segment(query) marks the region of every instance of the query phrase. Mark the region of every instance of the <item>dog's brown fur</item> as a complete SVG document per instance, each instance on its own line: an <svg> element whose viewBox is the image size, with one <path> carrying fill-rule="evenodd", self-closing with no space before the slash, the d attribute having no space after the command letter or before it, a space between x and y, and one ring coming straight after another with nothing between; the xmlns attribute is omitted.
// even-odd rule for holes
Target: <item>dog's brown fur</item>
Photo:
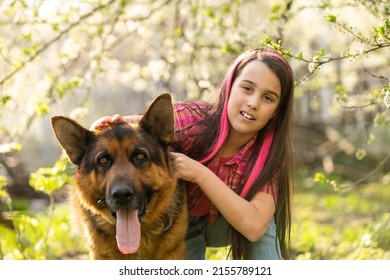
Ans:
<svg viewBox="0 0 390 280"><path fill-rule="evenodd" d="M72 120L64 117L58 116L52 118L52 127L61 146L65 149L70 161L77 166L75 177L76 185L70 192L70 201L76 211L76 217L84 236L92 259L184 259L184 241L187 225L187 208L184 188L179 186L177 180L174 176L168 148L173 140L173 128L174 124L172 102L169 94L163 94L156 99L145 114L138 125L131 126L127 124L115 125L91 132ZM115 212L124 207L129 211L138 210L139 220L141 227L141 237L138 249L134 252L121 253L116 240L116 221Z"/></svg>

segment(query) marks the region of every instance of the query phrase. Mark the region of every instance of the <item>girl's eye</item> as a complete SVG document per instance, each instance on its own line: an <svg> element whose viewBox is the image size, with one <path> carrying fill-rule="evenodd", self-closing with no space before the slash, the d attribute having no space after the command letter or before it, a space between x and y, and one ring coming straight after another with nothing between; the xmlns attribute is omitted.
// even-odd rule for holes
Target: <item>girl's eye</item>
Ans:
<svg viewBox="0 0 390 280"><path fill-rule="evenodd" d="M251 88L247 86L244 86L242 87L244 91L249 92L251 91Z"/></svg>
<svg viewBox="0 0 390 280"><path fill-rule="evenodd" d="M267 95L263 98L268 102L272 102L273 100L271 96Z"/></svg>

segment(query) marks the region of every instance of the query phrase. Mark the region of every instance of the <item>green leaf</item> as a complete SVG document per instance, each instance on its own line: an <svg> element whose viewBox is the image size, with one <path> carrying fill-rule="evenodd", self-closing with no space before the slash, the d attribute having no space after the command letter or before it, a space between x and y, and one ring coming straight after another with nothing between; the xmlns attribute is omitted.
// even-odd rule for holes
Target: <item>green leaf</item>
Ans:
<svg viewBox="0 0 390 280"><path fill-rule="evenodd" d="M365 149L360 148L358 149L357 150L355 154L356 159L358 159L360 161L364 159L366 157L367 153Z"/></svg>
<svg viewBox="0 0 390 280"><path fill-rule="evenodd" d="M314 181L317 182L324 182L326 180L326 176L322 173L318 172L316 173L315 173L314 177Z"/></svg>
<svg viewBox="0 0 390 280"><path fill-rule="evenodd" d="M9 101L13 98L12 97L8 95L1 97L1 102L4 107L8 102Z"/></svg>
<svg viewBox="0 0 390 280"><path fill-rule="evenodd" d="M46 101L41 101L37 103L35 111L39 117L42 117L48 114L50 110L50 106L48 102Z"/></svg>
<svg viewBox="0 0 390 280"><path fill-rule="evenodd" d="M222 14L229 14L231 12L231 8L230 5L225 5L227 6L223 6L222 10Z"/></svg>
<svg viewBox="0 0 390 280"><path fill-rule="evenodd" d="M347 102L350 96L350 92L341 85L337 85L336 87L337 97L338 101L343 103Z"/></svg>
<svg viewBox="0 0 390 280"><path fill-rule="evenodd" d="M237 48L236 48L229 44L228 44L224 46L222 50L222 52L226 54L227 53L235 54L238 51Z"/></svg>
<svg viewBox="0 0 390 280"><path fill-rule="evenodd" d="M59 24L58 23L54 23L53 22L52 27L54 31L58 31L59 29Z"/></svg>
<svg viewBox="0 0 390 280"><path fill-rule="evenodd" d="M27 41L30 41L32 37L32 36L31 32L27 32L29 33L22 34L22 38Z"/></svg>
<svg viewBox="0 0 390 280"><path fill-rule="evenodd" d="M49 168L40 168L35 172L30 174L30 179L29 183L35 190L44 192L50 195L52 192L57 190L73 182L72 173L68 160L64 155L55 163L53 167Z"/></svg>
<svg viewBox="0 0 390 280"><path fill-rule="evenodd" d="M382 88L381 93L383 93L383 101L385 105L386 108L389 109L390 109L390 88L387 86L386 86Z"/></svg>
<svg viewBox="0 0 390 280"><path fill-rule="evenodd" d="M174 32L176 36L180 37L183 36L183 29L181 27L177 27Z"/></svg>
<svg viewBox="0 0 390 280"><path fill-rule="evenodd" d="M58 96L60 99L64 97L64 95L68 93L72 93L72 89L73 90L79 86L80 82L80 80L76 77L73 78L73 79L66 81L62 83L57 84L55 88L56 91Z"/></svg>
<svg viewBox="0 0 390 280"><path fill-rule="evenodd" d="M374 119L374 121L375 125L379 126L384 125L386 125L389 120L388 119L386 112L380 112L382 113L377 113Z"/></svg>
<svg viewBox="0 0 390 280"><path fill-rule="evenodd" d="M367 145L371 145L376 142L377 138L375 134L371 133L370 133L368 137L367 144Z"/></svg>
<svg viewBox="0 0 390 280"><path fill-rule="evenodd" d="M1 189L7 185L8 183L8 179L4 176L0 175L0 189Z"/></svg>
<svg viewBox="0 0 390 280"><path fill-rule="evenodd" d="M122 8L126 6L128 2L128 0L120 0L119 3L120 7L122 7Z"/></svg>
<svg viewBox="0 0 390 280"><path fill-rule="evenodd" d="M271 45L272 43L272 38L269 34L268 36L264 38L261 42L261 45L266 46Z"/></svg>
<svg viewBox="0 0 390 280"><path fill-rule="evenodd" d="M216 16L214 10L211 8L206 8L204 11L207 16L211 18L215 18Z"/></svg>
<svg viewBox="0 0 390 280"><path fill-rule="evenodd" d="M22 150L22 148L21 144L17 143L6 143L4 144L0 144L0 154L14 152L12 151L17 151L17 152Z"/></svg>
<svg viewBox="0 0 390 280"><path fill-rule="evenodd" d="M329 14L324 16L326 20L327 20L332 23L338 22L337 21L337 16Z"/></svg>
<svg viewBox="0 0 390 280"><path fill-rule="evenodd" d="M314 178L313 177L314 182L320 183L325 185L328 186L332 187L333 189L337 190L338 186L337 182L334 180L329 178L324 174L320 172L316 172L318 173L315 173Z"/></svg>
<svg viewBox="0 0 390 280"><path fill-rule="evenodd" d="M283 6L279 3L276 4L271 7L271 11L274 13L276 13L280 11L282 7Z"/></svg>
<svg viewBox="0 0 390 280"><path fill-rule="evenodd" d="M8 179L4 176L0 175L0 202L4 202L5 203L9 206L11 205L11 201L12 201L10 196L8 192L7 192L5 188L8 184Z"/></svg>
<svg viewBox="0 0 390 280"><path fill-rule="evenodd" d="M298 54L294 57L299 60L302 60L303 58L303 54L301 53Z"/></svg>

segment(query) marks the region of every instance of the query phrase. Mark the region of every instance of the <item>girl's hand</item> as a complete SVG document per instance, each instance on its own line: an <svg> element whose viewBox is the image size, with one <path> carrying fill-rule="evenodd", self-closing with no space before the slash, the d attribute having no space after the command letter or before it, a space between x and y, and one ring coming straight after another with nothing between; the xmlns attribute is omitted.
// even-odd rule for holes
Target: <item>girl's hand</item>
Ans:
<svg viewBox="0 0 390 280"><path fill-rule="evenodd" d="M121 124L126 122L130 124L134 124L139 122L141 120L142 116L143 115L138 115L122 116L118 114L113 115L115 116L106 116L101 118L97 120L91 125L90 130L101 129L106 126L110 126L114 124Z"/></svg>
<svg viewBox="0 0 390 280"><path fill-rule="evenodd" d="M197 161L192 159L185 155L181 153L178 153L172 152L170 153L173 159L175 172L175 175L179 178L190 182L197 183L206 175L207 177L207 171L211 172L209 169L202 164Z"/></svg>
<svg viewBox="0 0 390 280"><path fill-rule="evenodd" d="M113 115L115 116L106 116L101 118L97 120L91 125L90 130L101 129L106 126L109 126L114 124L118 124L126 122L124 118L121 115L117 114Z"/></svg>

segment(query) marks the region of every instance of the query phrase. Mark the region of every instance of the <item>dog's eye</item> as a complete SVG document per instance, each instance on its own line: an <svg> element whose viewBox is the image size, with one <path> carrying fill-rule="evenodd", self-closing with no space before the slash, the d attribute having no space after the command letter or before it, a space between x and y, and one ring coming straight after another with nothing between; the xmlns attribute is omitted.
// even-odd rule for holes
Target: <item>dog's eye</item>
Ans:
<svg viewBox="0 0 390 280"><path fill-rule="evenodd" d="M133 159L136 161L142 162L146 160L147 160L147 154L144 152L136 152L138 153L134 154Z"/></svg>
<svg viewBox="0 0 390 280"><path fill-rule="evenodd" d="M135 158L135 159L139 161L143 161L146 157L145 154L140 153L136 155Z"/></svg>
<svg viewBox="0 0 390 280"><path fill-rule="evenodd" d="M134 164L140 167L140 166L148 160L148 157L147 152L143 151L137 151L132 155L132 159L131 159Z"/></svg>
<svg viewBox="0 0 390 280"><path fill-rule="evenodd" d="M106 156L101 156L103 157L99 157L98 160L98 164L105 166L109 165L110 163L110 159Z"/></svg>

